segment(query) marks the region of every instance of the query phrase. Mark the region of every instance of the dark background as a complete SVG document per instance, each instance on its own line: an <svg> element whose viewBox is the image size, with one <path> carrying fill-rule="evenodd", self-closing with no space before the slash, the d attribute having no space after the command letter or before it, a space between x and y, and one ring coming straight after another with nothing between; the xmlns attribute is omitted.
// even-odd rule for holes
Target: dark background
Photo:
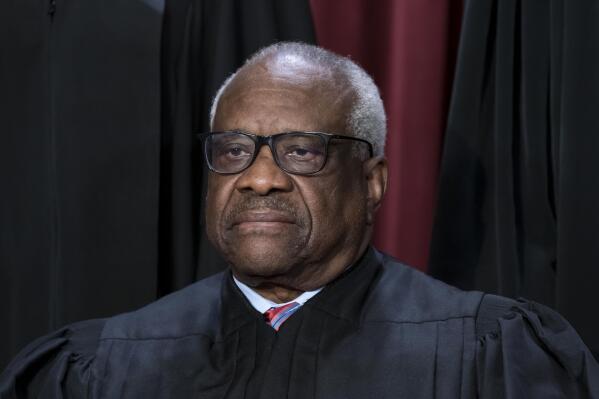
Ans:
<svg viewBox="0 0 599 399"><path fill-rule="evenodd" d="M206 173L193 133L208 129L208 109L216 89L249 55L261 47L283 39L311 42L352 57L376 78L388 112L388 146L391 184L377 224L374 244L406 262L458 286L531 298L556 308L572 322L596 355L599 351L599 324L595 319L599 277L599 181L599 124L596 113L599 97L599 6L594 0L474 0L468 1L368 0L136 0L132 1L8 0L0 15L0 369L27 342L67 323L131 310L225 267L203 234L203 187Z"/></svg>

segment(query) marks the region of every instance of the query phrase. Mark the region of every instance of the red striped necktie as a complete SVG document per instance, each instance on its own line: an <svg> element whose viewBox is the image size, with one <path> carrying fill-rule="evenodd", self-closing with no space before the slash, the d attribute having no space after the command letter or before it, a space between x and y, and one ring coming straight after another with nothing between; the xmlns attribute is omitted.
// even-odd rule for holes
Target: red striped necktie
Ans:
<svg viewBox="0 0 599 399"><path fill-rule="evenodd" d="M264 312L265 320L272 328L278 331L280 327L294 312L300 308L300 304L296 302L292 302L285 305L277 307L271 307L268 311Z"/></svg>

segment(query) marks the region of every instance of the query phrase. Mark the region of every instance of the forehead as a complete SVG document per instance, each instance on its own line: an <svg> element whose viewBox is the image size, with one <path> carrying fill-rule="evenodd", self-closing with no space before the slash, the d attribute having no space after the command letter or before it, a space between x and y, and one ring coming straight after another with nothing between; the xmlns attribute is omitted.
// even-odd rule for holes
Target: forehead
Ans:
<svg viewBox="0 0 599 399"><path fill-rule="evenodd" d="M348 89L334 79L331 72L303 63L263 63L240 71L222 96L216 111L213 130L242 130L259 134L271 134L286 131L321 131L341 134L345 133L347 116L351 103Z"/></svg>

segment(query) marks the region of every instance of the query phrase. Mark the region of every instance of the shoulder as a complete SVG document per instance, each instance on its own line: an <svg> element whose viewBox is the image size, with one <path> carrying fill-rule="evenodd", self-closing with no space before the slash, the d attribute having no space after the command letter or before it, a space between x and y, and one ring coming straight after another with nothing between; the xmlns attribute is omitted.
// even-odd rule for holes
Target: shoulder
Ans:
<svg viewBox="0 0 599 399"><path fill-rule="evenodd" d="M143 342L154 339L177 339L185 336L198 335L213 336L216 323L212 321L220 316L220 303L222 282L226 273L219 273L160 299L138 310L122 314L107 319L91 320L74 323L36 340L23 349L8 366L0 376L0 397L13 397L16 392L27 391L35 395L49 391L58 392L69 397L85 397L92 384L97 367L106 367L107 356L114 357L117 362L122 360L113 352L106 352L106 348L116 341L124 341L123 349L126 353L132 341Z"/></svg>
<svg viewBox="0 0 599 399"><path fill-rule="evenodd" d="M525 352L541 352L546 354L551 363L555 363L565 370L572 376L580 376L586 368L592 365L595 372L599 372L596 362L588 349L572 326L559 313L548 307L541 304L523 299L516 300L486 293L483 298L476 320L476 333L481 353L500 351L506 359L513 352L513 356L521 358Z"/></svg>
<svg viewBox="0 0 599 399"><path fill-rule="evenodd" d="M38 338L20 351L7 367L0 375L0 397L15 397L18 392L29 392L33 398L39 393L41 397L50 390L57 392L69 392L76 396L85 392L91 378L90 365L94 360L99 343L99 339L106 322L103 318L73 323L45 336Z"/></svg>
<svg viewBox="0 0 599 399"><path fill-rule="evenodd" d="M175 338L185 335L199 334L212 335L216 332L211 330L217 325L215 321L220 317L222 284L225 277L225 272L221 272L164 297L138 310L113 317L107 320L101 339L138 339Z"/></svg>
<svg viewBox="0 0 599 399"><path fill-rule="evenodd" d="M368 312L368 318L380 318L398 322L417 322L438 321L456 318L475 318L477 313L483 294L475 291L467 292L446 284L408 266L388 255L381 252L376 252L380 266L380 272L371 289L370 308Z"/></svg>
<svg viewBox="0 0 599 399"><path fill-rule="evenodd" d="M560 393L564 397L599 397L599 364L573 328L559 313L543 305L522 299L516 300L494 295L488 294L483 297L476 319L476 346L479 381L479 389L483 397L508 397L510 392L520 391L526 397L544 397L549 390Z"/></svg>
<svg viewBox="0 0 599 399"><path fill-rule="evenodd" d="M547 307L523 300L518 301L513 299L497 295L489 294L485 294L482 299L481 304L477 313L476 322L476 337L482 338L490 334L497 334L501 329L501 320L512 319L516 312L526 309L532 310L533 307L537 307L543 314L551 314L555 317L562 319L559 315Z"/></svg>

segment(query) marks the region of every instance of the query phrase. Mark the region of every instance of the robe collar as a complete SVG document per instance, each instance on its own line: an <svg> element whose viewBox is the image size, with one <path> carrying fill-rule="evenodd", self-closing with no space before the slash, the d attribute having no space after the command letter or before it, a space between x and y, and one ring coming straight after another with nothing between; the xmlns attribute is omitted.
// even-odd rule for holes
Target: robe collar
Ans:
<svg viewBox="0 0 599 399"><path fill-rule="evenodd" d="M376 280L381 268L382 255L370 245L359 260L333 281L326 286L316 295L306 302L303 306L322 312L334 317L346 320L352 323L359 324L371 287ZM229 269L225 274L221 290L222 312L221 334L226 336L247 324L258 320L263 321L263 315L252 306L234 282L232 274ZM297 313L302 312L301 308Z"/></svg>

